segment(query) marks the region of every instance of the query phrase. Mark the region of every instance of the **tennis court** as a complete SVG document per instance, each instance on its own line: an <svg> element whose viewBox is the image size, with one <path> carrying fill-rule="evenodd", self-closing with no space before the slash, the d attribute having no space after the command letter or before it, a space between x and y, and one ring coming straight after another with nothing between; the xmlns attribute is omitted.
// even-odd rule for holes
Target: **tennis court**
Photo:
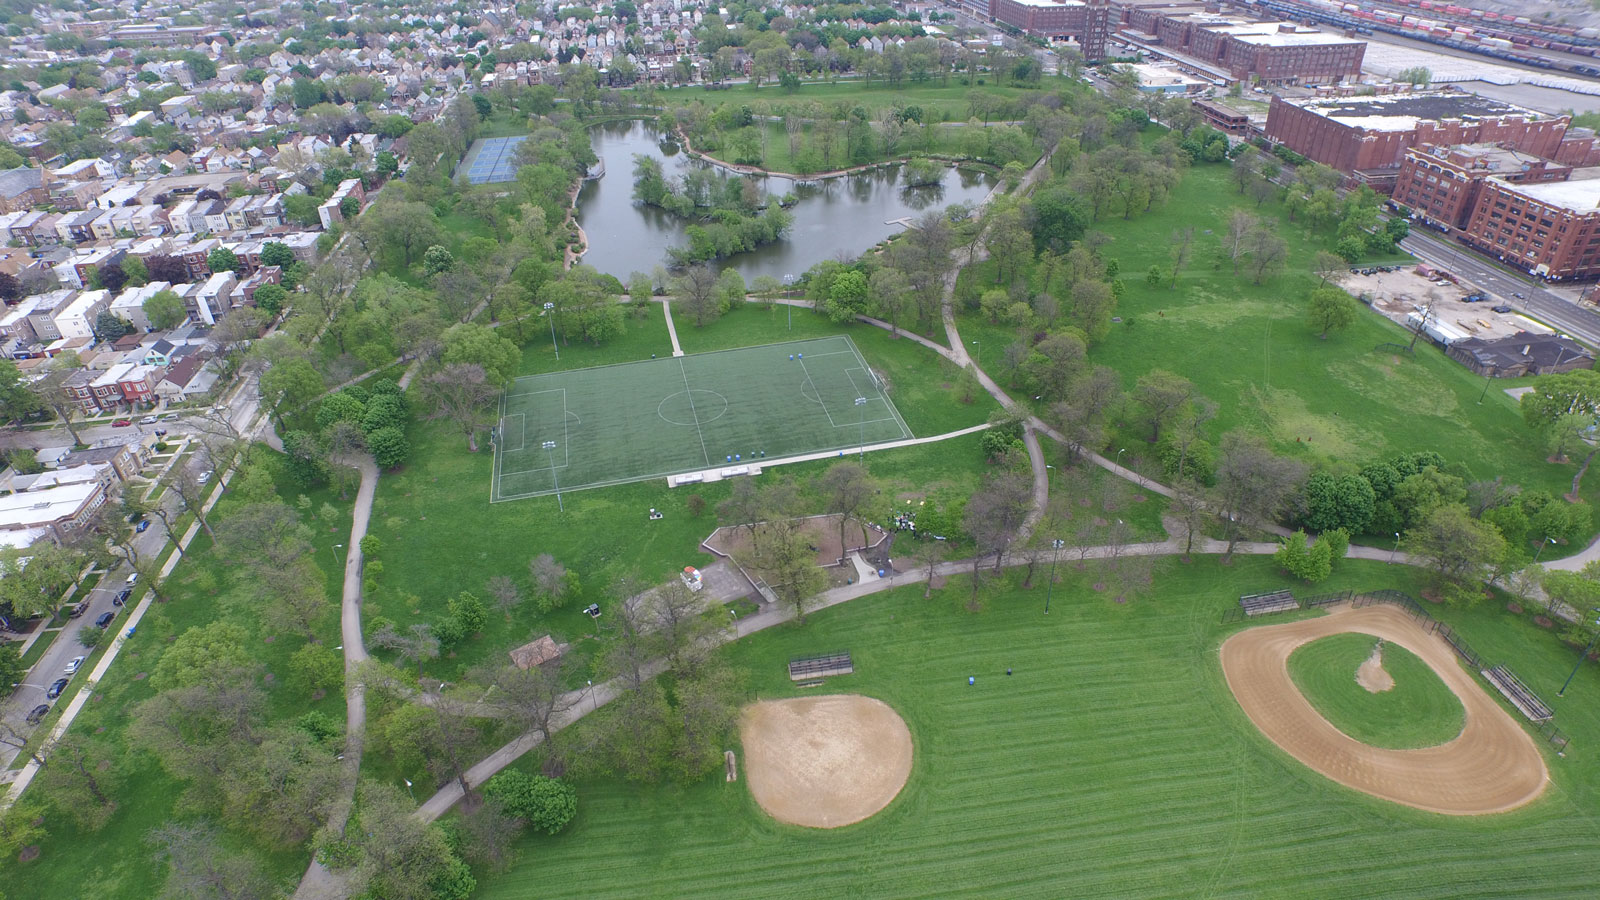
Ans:
<svg viewBox="0 0 1600 900"><path fill-rule="evenodd" d="M469 183L475 185L515 181L517 169L515 158L516 147L527 138L526 134L517 136L479 139L471 145L457 170L458 177L464 176Z"/></svg>
<svg viewBox="0 0 1600 900"><path fill-rule="evenodd" d="M843 450L910 438L912 433L848 336L834 337L644 361L518 378L504 396L496 434L492 502L642 480L821 451Z"/></svg>

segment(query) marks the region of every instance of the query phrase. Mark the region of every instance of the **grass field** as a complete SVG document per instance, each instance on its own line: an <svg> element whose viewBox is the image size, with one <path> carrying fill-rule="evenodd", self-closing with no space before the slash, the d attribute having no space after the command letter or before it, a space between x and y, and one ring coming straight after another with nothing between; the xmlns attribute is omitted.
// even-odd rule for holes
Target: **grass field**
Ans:
<svg viewBox="0 0 1600 900"><path fill-rule="evenodd" d="M493 500L509 500L555 492L625 483L653 477L847 447L851 448L909 438L912 434L848 337L834 337L519 378L503 397L497 437Z"/></svg>
<svg viewBox="0 0 1600 900"><path fill-rule="evenodd" d="M852 107L861 106L875 114L884 109L914 105L924 109L924 121L966 121L973 113L968 99L977 92L1005 98L1015 98L1031 90L1055 91L1064 88L1081 89L1081 83L1064 78L1045 78L1037 88L1000 87L992 83L968 86L953 78L948 85L929 82L892 87L880 80L869 85L862 80L842 80L835 83L806 82L795 93L788 93L773 85L758 87L748 84L733 85L725 90L708 91L699 85L658 91L657 99L672 107L699 102L715 107L731 103L756 107L764 103L774 109L790 106L800 107L813 102L823 103L846 102Z"/></svg>
<svg viewBox="0 0 1600 900"><path fill-rule="evenodd" d="M920 587L863 599L812 615L805 626L762 633L725 650L761 699L800 695L783 672L786 658L820 650L849 649L857 674L830 680L826 691L857 692L886 700L908 721L917 751L906 790L882 813L850 829L817 831L778 825L756 809L744 786L716 778L682 788L592 780L579 783L579 816L562 835L524 839L522 858L507 874L480 879L479 897L923 897L1577 898L1593 896L1595 785L1600 673L1584 670L1560 715L1578 738L1566 760L1548 756L1557 787L1532 807L1503 816L1452 820L1383 803L1327 782L1280 752L1246 721L1220 676L1216 646L1235 626L1218 626L1218 613L1243 591L1282 584L1269 560L1241 560L1227 568L1206 557L1164 579L1154 599L1120 606L1086 588L1075 574L1057 588L1051 615L1041 615L1043 587L1003 594L978 616L960 611L961 583L923 602ZM1525 622L1488 609L1440 611L1472 639L1493 632L1518 645L1508 660L1547 693L1569 651ZM1351 565L1335 575L1336 587L1408 587L1409 574L1375 564Z"/></svg>
<svg viewBox="0 0 1600 900"><path fill-rule="evenodd" d="M1384 748L1405 749L1435 746L1450 741L1462 732L1464 712L1459 700L1419 657L1397 644L1384 644L1381 664L1394 680L1393 689L1375 694L1356 683L1356 669L1370 656L1377 641L1369 635L1351 633L1322 638L1299 648L1288 659L1288 670L1297 687L1328 721L1348 735L1364 743Z"/></svg>

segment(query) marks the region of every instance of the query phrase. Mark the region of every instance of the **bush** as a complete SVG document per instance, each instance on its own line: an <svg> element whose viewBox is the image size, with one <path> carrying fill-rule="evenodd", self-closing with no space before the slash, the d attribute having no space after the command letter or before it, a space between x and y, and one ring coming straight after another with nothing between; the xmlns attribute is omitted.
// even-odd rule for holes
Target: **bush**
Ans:
<svg viewBox="0 0 1600 900"><path fill-rule="evenodd" d="M374 535L367 535L361 539L359 546L363 557L370 560L374 558L379 554L381 547L381 540Z"/></svg>
<svg viewBox="0 0 1600 900"><path fill-rule="evenodd" d="M500 800L508 814L523 820L531 827L554 835L575 816L577 806L575 789L565 782L516 770L504 770L493 777L483 786L484 795Z"/></svg>
<svg viewBox="0 0 1600 900"><path fill-rule="evenodd" d="M98 646L102 641L106 633L107 629L93 626L89 626L81 629L78 634L78 639L81 645L87 648L93 648Z"/></svg>

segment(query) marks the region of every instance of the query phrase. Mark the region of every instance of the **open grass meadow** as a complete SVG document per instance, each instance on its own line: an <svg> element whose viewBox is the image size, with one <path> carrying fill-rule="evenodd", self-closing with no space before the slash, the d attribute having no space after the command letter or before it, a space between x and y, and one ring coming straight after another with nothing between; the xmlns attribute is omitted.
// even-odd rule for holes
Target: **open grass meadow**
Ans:
<svg viewBox="0 0 1600 900"><path fill-rule="evenodd" d="M0 865L6 896L18 900L58 900L91 896L108 900L146 900L159 894L163 869L155 863L145 835L165 822L193 818L181 805L184 783L167 775L153 756L130 747L125 736L132 707L156 693L149 677L167 644L185 630L223 619L243 625L257 640L249 648L273 679L268 691L268 722L288 722L313 709L327 715L342 729L346 712L342 690L318 699L287 683L289 656L303 644L300 638L269 633L230 581L228 568L212 551L212 544L202 529L166 584L171 601L153 603L72 727L112 763L102 774L118 806L105 826L89 834L57 813L46 813L47 835L38 858L23 864L10 859ZM316 627L321 641L329 647L339 644L337 607L343 568L334 545L349 539L349 506L324 490L306 492L314 505L301 519L315 532L316 562L326 572L330 611ZM228 832L223 822L227 845L252 850L271 876L292 885L304 869L308 857L302 849L266 853L243 835ZM226 494L212 515L219 522L238 501ZM292 504L301 489L280 479L279 492ZM42 786L37 781L24 798L43 799ZM112 629L126 628L127 612L121 609Z"/></svg>
<svg viewBox="0 0 1600 900"><path fill-rule="evenodd" d="M1561 704L1558 718L1576 738L1565 759L1547 756L1555 783L1541 800L1520 812L1481 818L1438 817L1374 800L1324 780L1279 751L1249 724L1226 689L1216 648L1239 625L1219 626L1219 614L1243 592L1287 585L1267 560L1204 558L1170 570L1153 596L1120 606L1085 586L1086 577L1068 570L1048 619L1042 613L1043 586L1006 589L976 615L961 608L967 592L961 578L926 602L918 585L814 613L805 624L756 634L722 651L747 674L752 698L797 696L783 665L793 655L848 648L857 674L828 680L828 692L857 692L886 700L907 720L917 755L907 787L885 811L860 824L831 832L778 825L756 807L743 783L726 784L720 775L690 786L640 786L602 779L579 781L579 816L557 837L525 837L520 858L506 875L480 875L479 898L568 897L1040 897L1555 898L1592 896L1600 710L1600 668L1587 667ZM1501 635L1504 657L1539 690L1553 697L1553 676L1574 658L1549 633L1487 605L1438 612L1484 649ZM1342 565L1330 587L1414 589L1411 573L1375 564Z"/></svg>
<svg viewBox="0 0 1600 900"><path fill-rule="evenodd" d="M1378 641L1370 635L1347 633L1314 640L1291 653L1287 666L1292 679L1319 713L1347 735L1373 746L1397 749L1429 747L1445 743L1459 735L1466 719L1460 701L1419 657L1397 644L1387 643L1382 648L1382 667L1394 680L1391 689L1372 693L1356 681L1357 670L1372 654Z"/></svg>
<svg viewBox="0 0 1600 900"><path fill-rule="evenodd" d="M1496 478L1558 495L1570 489L1575 464L1547 464L1541 444L1522 422L1516 401L1503 390L1526 382L1496 378L1484 396L1485 382L1426 341L1417 342L1414 356L1376 347L1410 341L1411 333L1363 306L1353 326L1322 341L1304 319L1309 295L1318 282L1308 270L1314 253L1329 246L1329 239L1287 219L1282 204L1269 203L1257 210L1290 245L1286 269L1256 286L1245 271L1235 277L1219 243L1232 206L1253 207L1230 183L1226 166L1201 164L1190 168L1166 204L1129 221L1108 213L1092 226L1112 238L1101 254L1118 261L1126 292L1116 311L1122 320L1090 353L1091 361L1116 368L1128 389L1146 372L1164 368L1190 379L1200 393L1221 405L1210 430L1214 438L1233 428L1246 428L1266 437L1277 451L1323 467L1359 466L1410 451L1437 450L1450 462L1466 464L1475 480ZM968 347L991 374L1000 373L1003 350L1015 337L1012 329L989 324L979 313L962 316L963 337L980 341ZM1196 229L1192 259L1174 289L1145 282L1151 264L1170 269L1170 235L1185 225ZM1148 428L1130 424L1111 437L1110 449L1147 447ZM993 282L992 262L963 274L986 285ZM1592 503L1600 496L1600 481L1585 480L1584 498Z"/></svg>
<svg viewBox="0 0 1600 900"><path fill-rule="evenodd" d="M1062 77L1044 78L1037 87L1029 88L996 85L989 78L979 78L979 85L969 86L952 77L947 85L932 81L891 86L880 79L869 84L861 80L844 79L833 83L806 82L792 94L772 83L758 87L750 84L734 84L723 90L709 90L700 85L656 90L656 99L670 107L702 102L715 108L730 103L751 106L754 111L763 102L771 108L843 102L850 107L864 107L875 115L882 110L905 106L920 106L924 112L924 121L965 121L972 116L971 96L980 93L1010 99L1035 90L1051 91L1085 89L1081 83Z"/></svg>

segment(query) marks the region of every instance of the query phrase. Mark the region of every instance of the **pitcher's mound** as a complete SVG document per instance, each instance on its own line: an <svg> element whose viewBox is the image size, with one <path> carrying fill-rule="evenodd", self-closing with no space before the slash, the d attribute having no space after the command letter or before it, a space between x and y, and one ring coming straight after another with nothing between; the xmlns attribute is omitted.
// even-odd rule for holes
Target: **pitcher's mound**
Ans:
<svg viewBox="0 0 1600 900"><path fill-rule="evenodd" d="M746 780L756 801L778 821L810 827L833 828L860 822L884 808L904 786L912 765L912 741L906 724L888 705L875 699L853 695L833 695L758 702L743 709L740 727L745 756Z"/></svg>

